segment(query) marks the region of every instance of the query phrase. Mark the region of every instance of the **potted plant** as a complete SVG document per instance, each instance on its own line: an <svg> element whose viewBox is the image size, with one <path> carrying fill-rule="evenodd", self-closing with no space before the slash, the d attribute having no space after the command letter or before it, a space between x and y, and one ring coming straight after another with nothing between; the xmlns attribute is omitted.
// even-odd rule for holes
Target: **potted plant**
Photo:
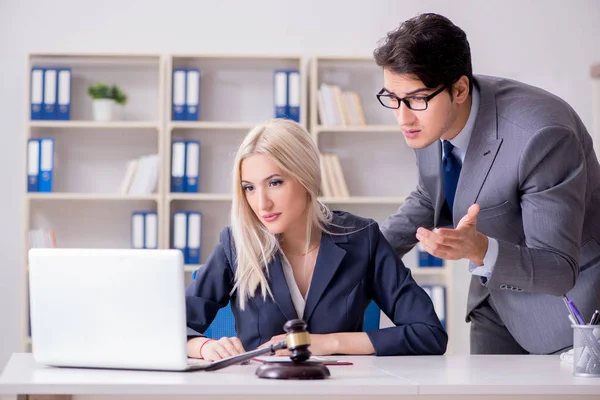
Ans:
<svg viewBox="0 0 600 400"><path fill-rule="evenodd" d="M127 96L120 88L115 85L111 86L100 82L93 85L88 88L88 94L93 98L93 116L95 121L109 121L113 120L114 105L117 104L123 106L127 103Z"/></svg>

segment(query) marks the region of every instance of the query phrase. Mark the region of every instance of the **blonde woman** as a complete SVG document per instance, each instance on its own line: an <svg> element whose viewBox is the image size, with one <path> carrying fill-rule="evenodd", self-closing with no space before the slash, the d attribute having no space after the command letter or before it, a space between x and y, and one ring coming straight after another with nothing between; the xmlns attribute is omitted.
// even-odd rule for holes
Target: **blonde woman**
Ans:
<svg viewBox="0 0 600 400"><path fill-rule="evenodd" d="M321 184L319 153L308 132L297 123L283 119L274 119L255 127L245 138L236 155L233 173L233 200L230 225L221 232L220 241L186 292L188 336L187 356L212 360L217 360L280 341L283 337L283 326L287 320L299 318L304 320L311 335L310 351L315 355L348 354L402 355L407 354L444 354L447 343L447 335L435 313L430 298L415 282L408 270L382 235L377 222L340 211L329 211L317 198ZM214 340L201 336L220 309L230 302L235 319L237 337ZM363 333L363 315L372 299L397 326Z"/></svg>

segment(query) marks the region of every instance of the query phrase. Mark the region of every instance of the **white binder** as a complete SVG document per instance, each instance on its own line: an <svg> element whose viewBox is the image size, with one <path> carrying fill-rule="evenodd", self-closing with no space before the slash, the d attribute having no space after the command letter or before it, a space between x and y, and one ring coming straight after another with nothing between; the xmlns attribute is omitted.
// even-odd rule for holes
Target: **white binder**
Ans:
<svg viewBox="0 0 600 400"><path fill-rule="evenodd" d="M172 142L171 165L171 192L185 192L185 184L184 180L185 170L186 149L186 145L184 141L177 140Z"/></svg>
<svg viewBox="0 0 600 400"><path fill-rule="evenodd" d="M200 264L201 254L201 242L202 220L202 216L200 212L189 212L188 215L188 255L186 263L189 264Z"/></svg>
<svg viewBox="0 0 600 400"><path fill-rule="evenodd" d="M186 152L185 156L186 160L185 162L186 166L185 171L185 191L194 193L198 192L199 188L199 173L200 151L200 145L199 141L186 141Z"/></svg>
<svg viewBox="0 0 600 400"><path fill-rule="evenodd" d="M56 119L57 90L57 69L49 68L44 70L44 90L43 103L44 105L42 113L42 118L46 120L52 120Z"/></svg>
<svg viewBox="0 0 600 400"><path fill-rule="evenodd" d="M40 153L40 143L38 139L29 139L28 144L27 172L27 176L28 184L27 182L28 192L39 192L39 175Z"/></svg>
<svg viewBox="0 0 600 400"><path fill-rule="evenodd" d="M145 240L144 238L145 232L144 226L145 222L144 213L140 212L134 212L132 216L132 249L143 249Z"/></svg>
<svg viewBox="0 0 600 400"><path fill-rule="evenodd" d="M188 252L186 251L187 245L187 212L175 212L173 219L173 243L172 248L181 250L184 255Z"/></svg>
<svg viewBox="0 0 600 400"><path fill-rule="evenodd" d="M158 249L158 220L156 212L147 212L145 215L145 243L144 248L149 249Z"/></svg>

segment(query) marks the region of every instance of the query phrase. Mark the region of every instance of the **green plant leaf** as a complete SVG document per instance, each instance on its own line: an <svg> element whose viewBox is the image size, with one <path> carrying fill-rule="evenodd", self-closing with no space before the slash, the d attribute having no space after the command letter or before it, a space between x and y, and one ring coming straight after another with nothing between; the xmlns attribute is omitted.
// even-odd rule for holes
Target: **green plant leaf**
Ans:
<svg viewBox="0 0 600 400"><path fill-rule="evenodd" d="M127 101L127 96L118 86L114 85L110 86L102 82L98 82L88 87L88 94L94 99L112 99L117 103L122 105L126 105Z"/></svg>

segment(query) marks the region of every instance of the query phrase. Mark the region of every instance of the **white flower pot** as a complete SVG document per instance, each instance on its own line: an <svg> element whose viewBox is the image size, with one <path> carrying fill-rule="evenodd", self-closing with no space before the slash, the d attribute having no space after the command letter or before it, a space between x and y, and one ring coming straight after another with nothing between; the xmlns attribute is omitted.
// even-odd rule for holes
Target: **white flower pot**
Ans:
<svg viewBox="0 0 600 400"><path fill-rule="evenodd" d="M114 115L113 111L115 104L114 100L108 99L93 99L93 119L96 121L112 121Z"/></svg>

